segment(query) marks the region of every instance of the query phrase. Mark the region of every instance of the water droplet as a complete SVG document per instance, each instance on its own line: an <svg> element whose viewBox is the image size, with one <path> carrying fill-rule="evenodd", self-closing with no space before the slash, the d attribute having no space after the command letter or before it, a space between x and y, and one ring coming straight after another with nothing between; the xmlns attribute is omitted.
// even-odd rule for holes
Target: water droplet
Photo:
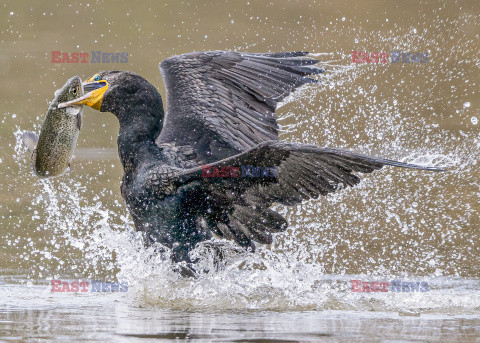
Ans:
<svg viewBox="0 0 480 343"><path fill-rule="evenodd" d="M343 16L341 20L344 21L347 19L344 17Z"/></svg>
<svg viewBox="0 0 480 343"><path fill-rule="evenodd" d="M466 102L463 104L464 108L466 108L470 107L471 103L470 105L470 102Z"/></svg>
<svg viewBox="0 0 480 343"><path fill-rule="evenodd" d="M14 15L14 14L13 10L11 13L10 11L10 16Z"/></svg>
<svg viewBox="0 0 480 343"><path fill-rule="evenodd" d="M478 123L478 118L474 116L471 118L471 122L473 125L477 125Z"/></svg>

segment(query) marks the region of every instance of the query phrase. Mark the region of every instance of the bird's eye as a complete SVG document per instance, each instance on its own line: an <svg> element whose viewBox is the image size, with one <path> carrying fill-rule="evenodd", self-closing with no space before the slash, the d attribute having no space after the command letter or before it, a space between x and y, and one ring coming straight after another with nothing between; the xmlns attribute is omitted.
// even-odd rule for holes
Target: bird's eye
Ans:
<svg viewBox="0 0 480 343"><path fill-rule="evenodd" d="M101 79L99 75L97 75L94 77L94 81L100 81L100 79Z"/></svg>
<svg viewBox="0 0 480 343"><path fill-rule="evenodd" d="M70 88L69 93L73 95L76 95L77 93L77 89L75 88Z"/></svg>

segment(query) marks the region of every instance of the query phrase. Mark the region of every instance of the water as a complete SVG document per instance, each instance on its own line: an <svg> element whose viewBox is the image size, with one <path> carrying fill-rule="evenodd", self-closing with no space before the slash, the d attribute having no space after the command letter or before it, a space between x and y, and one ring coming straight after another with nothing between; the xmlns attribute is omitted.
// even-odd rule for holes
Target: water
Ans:
<svg viewBox="0 0 480 343"><path fill-rule="evenodd" d="M105 1L75 5L17 1L3 3L0 36L1 109L0 114L0 315L0 341L63 341L67 340L118 341L191 339L202 341L360 341L477 341L480 334L479 170L480 140L479 125L479 12L476 3L427 4L420 16L415 2L379 6L369 2L351 5L288 1L231 3L181 2L142 3L134 8ZM259 248L255 254L241 252L231 243L218 241L228 258L218 267L212 267L212 244L203 244L195 252L205 272L197 279L182 279L162 255L144 247L127 212L119 191L121 168L116 152L117 123L112 115L87 109L72 170L59 179L40 180L31 173L28 157L18 141L18 130L38 130L54 91L74 74L85 78L105 69L126 69L142 74L165 94L156 62L174 54L215 49L252 51L311 50L328 70L320 85L304 87L277 110L283 139L355 150L372 155L421 164L450 167L444 174L388 168L364 177L360 186L292 208L276 207L291 223L286 233L276 235L273 245ZM51 50L73 51L129 52L127 64L51 64ZM428 64L351 64L351 51L376 52L398 50L429 53ZM51 279L128 283L128 292L52 293ZM389 292L352 292L352 280L389 282ZM427 292L393 292L392 281L427 282Z"/></svg>
<svg viewBox="0 0 480 343"><path fill-rule="evenodd" d="M12 304L7 304L8 314L3 316L0 331L0 337L5 338L6 332L11 337L26 337L33 341L45 341L54 338L59 341L76 340L128 342L147 342L159 340L188 339L202 341L270 341L293 342L344 341L349 342L358 341L370 337L379 340L394 340L401 336L405 341L446 341L474 341L478 336L479 324L478 317L474 315L419 314L406 311L395 313L387 311L329 310L282 311L238 310L221 311L217 310L174 309L145 304L139 299L132 299L131 295L107 294L91 294L79 296L53 294L45 287L39 286L2 287L2 294L21 299ZM32 305L40 301L41 305Z"/></svg>

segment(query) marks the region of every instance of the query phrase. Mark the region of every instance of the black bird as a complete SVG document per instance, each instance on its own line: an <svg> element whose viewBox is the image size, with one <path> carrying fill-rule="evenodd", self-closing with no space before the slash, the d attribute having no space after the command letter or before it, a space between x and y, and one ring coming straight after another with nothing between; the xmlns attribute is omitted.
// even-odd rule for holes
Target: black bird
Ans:
<svg viewBox="0 0 480 343"><path fill-rule="evenodd" d="M359 183L358 173L370 173L386 165L427 170L441 170L434 167L426 167L362 155L344 150L281 141L278 137L278 126L275 114L277 104L297 88L305 84L318 82L307 76L322 73L323 69L313 66L320 61L308 57L306 52L262 53L247 53L215 51L185 54L165 59L160 65L167 92L167 111L164 115L162 99L155 87L139 75L128 71L106 71L96 74L84 84L86 96L61 105L84 104L101 111L113 113L119 120L118 150L124 171L121 191L137 230L145 232L150 240L172 249L172 260L191 262L188 253L200 242L211 238L212 234L233 240L245 249L255 250L255 242L266 244L272 243L272 233L284 231L288 225L286 219L270 208L273 203L292 205L333 192L344 186L353 186ZM274 168L273 173L260 177L205 177L206 164L213 170L232 170L224 167L253 166Z"/></svg>

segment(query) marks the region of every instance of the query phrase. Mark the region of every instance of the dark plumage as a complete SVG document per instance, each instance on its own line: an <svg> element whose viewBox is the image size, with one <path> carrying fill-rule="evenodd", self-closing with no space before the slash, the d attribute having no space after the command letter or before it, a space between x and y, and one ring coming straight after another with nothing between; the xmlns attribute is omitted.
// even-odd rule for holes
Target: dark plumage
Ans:
<svg viewBox="0 0 480 343"><path fill-rule="evenodd" d="M385 165L432 170L438 169L365 156L342 150L278 141L278 126L275 115L276 105L300 85L318 82L308 76L324 71L314 66L319 61L307 57L305 52L259 54L215 51L186 54L165 59L160 65L168 94L167 113L164 117L162 101L156 89L142 77L130 72L110 71L101 73L84 85L86 91L101 87L100 82L109 82L100 103L96 103L100 110L115 113L120 123L118 142L119 152L124 170L122 193L135 224L136 229L147 233L150 239L171 248L173 261L189 261L188 253L197 243L211 238L212 233L234 241L243 247L255 250L255 242L268 244L272 242L272 233L286 230L287 222L281 215L269 208L274 203L290 205L336 191L341 186L352 186L360 182L356 173L369 173ZM248 165L278 168L278 177L262 178L218 178L202 177L202 167L206 164L216 167Z"/></svg>

